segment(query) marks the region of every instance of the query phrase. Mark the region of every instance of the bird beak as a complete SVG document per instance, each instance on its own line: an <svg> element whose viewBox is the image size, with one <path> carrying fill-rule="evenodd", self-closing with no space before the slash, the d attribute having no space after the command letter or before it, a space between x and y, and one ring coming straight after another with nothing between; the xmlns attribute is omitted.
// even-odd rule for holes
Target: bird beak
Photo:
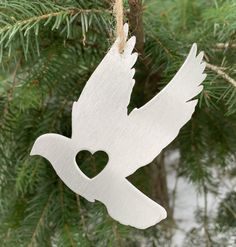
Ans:
<svg viewBox="0 0 236 247"><path fill-rule="evenodd" d="M37 149L39 148L37 148L38 146L38 142L37 144L38 140L39 139L37 139L34 144L31 150L30 155L30 156L39 155L39 153Z"/></svg>
<svg viewBox="0 0 236 247"><path fill-rule="evenodd" d="M48 150L47 149L49 148L47 144L48 144L48 136L46 133L45 135L41 135L41 136L37 138L33 146L30 154L31 156L35 155L39 155L43 156L46 154Z"/></svg>

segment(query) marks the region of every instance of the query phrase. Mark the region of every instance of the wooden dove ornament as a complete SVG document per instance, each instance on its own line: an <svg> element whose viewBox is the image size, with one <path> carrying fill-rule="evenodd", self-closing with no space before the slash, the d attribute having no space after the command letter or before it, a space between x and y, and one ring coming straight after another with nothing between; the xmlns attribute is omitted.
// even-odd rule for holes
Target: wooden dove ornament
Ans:
<svg viewBox="0 0 236 247"><path fill-rule="evenodd" d="M202 51L197 57L197 47L194 43L185 62L171 81L164 89L151 100L139 109L135 109L128 115L127 108L135 81L133 78L135 73L133 67L137 59L137 53L133 53L136 40L133 36L126 43L123 54L119 53L119 42L116 41L92 75L84 88L78 101L73 103L72 116L72 134L71 139L57 134L46 134L39 137L32 148L31 155L41 155L50 162L58 175L71 190L92 202L98 200L105 205L111 217L123 224L142 229L149 227L166 218L167 214L164 208L146 196L129 182L126 178L139 168L150 163L168 144L174 140L183 126L190 120L198 100L191 100L201 92L203 88L201 84L206 76L203 72L206 65L202 62L203 56ZM87 150L93 153L100 150L104 151L109 155L109 160L105 168L93 178L88 178L77 165L75 159L78 151ZM124 29L127 41L128 31L128 25L124 24Z"/></svg>

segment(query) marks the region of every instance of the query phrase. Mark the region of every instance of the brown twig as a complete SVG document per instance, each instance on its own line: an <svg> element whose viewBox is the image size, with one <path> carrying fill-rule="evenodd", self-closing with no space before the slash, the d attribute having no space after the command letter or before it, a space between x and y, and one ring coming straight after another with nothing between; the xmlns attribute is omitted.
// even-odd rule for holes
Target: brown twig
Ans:
<svg viewBox="0 0 236 247"><path fill-rule="evenodd" d="M179 177L179 171L180 169L179 164L179 160L178 163L176 171L176 175L175 179L174 188L172 192L172 199L171 212L173 219L174 217L174 211L175 213L174 209L175 211L176 196L178 187Z"/></svg>
<svg viewBox="0 0 236 247"><path fill-rule="evenodd" d="M223 49L232 48L236 48L236 44L231 44L228 42L226 43L217 43L215 46L216 49Z"/></svg>
<svg viewBox="0 0 236 247"><path fill-rule="evenodd" d="M208 192L206 187L204 183L203 187L204 195L204 228L206 244L206 247L212 247L212 242L211 237L209 231L208 214L208 207L207 192Z"/></svg>
<svg viewBox="0 0 236 247"><path fill-rule="evenodd" d="M8 94L8 101L11 101L12 99L14 90L16 86L17 80L17 73L21 63L21 58L20 58L17 63L15 69L13 73L13 81L12 86Z"/></svg>
<svg viewBox="0 0 236 247"><path fill-rule="evenodd" d="M133 35L137 36L136 37L136 49L138 53L143 54L144 48L144 38L143 19L142 14L143 10L142 5L142 1L140 0L129 0L128 3L129 1L130 13L129 11L128 17L130 25Z"/></svg>
<svg viewBox="0 0 236 247"><path fill-rule="evenodd" d="M113 221L112 226L112 228L116 244L117 247L123 247L122 243L121 242L121 238L117 227L117 223Z"/></svg>
<svg viewBox="0 0 236 247"><path fill-rule="evenodd" d="M80 197L77 193L76 195L76 200L77 204L78 212L80 215L81 220L82 224L83 230L88 241L89 243L90 241L88 230L88 227L86 225L85 219L81 206L80 201Z"/></svg>
<svg viewBox="0 0 236 247"><path fill-rule="evenodd" d="M21 56L17 63L13 72L12 86L9 90L7 96L7 101L4 108L3 112L2 121L0 123L0 127L3 123L3 120L6 115L7 115L10 103L12 101L14 90L16 86L17 82L17 73L20 67L21 61Z"/></svg>

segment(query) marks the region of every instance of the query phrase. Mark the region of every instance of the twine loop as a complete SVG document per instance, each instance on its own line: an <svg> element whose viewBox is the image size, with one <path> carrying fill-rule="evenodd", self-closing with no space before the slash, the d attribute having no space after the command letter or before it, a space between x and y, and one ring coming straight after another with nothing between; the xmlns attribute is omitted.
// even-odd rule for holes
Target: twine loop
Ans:
<svg viewBox="0 0 236 247"><path fill-rule="evenodd" d="M116 23L116 34L119 41L119 52L122 53L124 49L125 45L125 35L123 26L124 22L124 15L123 0L115 0L114 11L115 11Z"/></svg>

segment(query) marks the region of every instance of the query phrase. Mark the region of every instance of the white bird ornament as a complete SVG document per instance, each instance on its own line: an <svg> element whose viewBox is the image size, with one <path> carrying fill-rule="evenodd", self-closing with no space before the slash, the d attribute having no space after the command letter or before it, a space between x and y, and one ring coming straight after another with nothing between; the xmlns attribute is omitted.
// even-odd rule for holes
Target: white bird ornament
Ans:
<svg viewBox="0 0 236 247"><path fill-rule="evenodd" d="M181 128L190 120L198 101L192 99L200 93L203 88L201 84L207 75L203 73L206 64L202 62L203 51L197 57L197 47L194 43L186 60L175 76L165 88L141 108L135 109L128 114L127 108L135 81L133 78L135 73L133 67L137 59L137 53L132 53L137 39L133 36L126 43L123 53L119 52L119 40L116 41L92 75L84 88L78 101L73 103L72 116L72 137L68 138L57 134L45 134L36 139L30 155L41 155L50 162L58 175L71 190L92 202L98 200L105 205L111 217L123 224L142 229L149 227L166 218L167 214L164 208L146 196L129 182L126 178L139 168L150 163L167 145L175 139ZM100 150L104 151L109 155L109 160L105 168L93 178L88 178L77 165L75 158L78 152L86 149L92 153ZM128 24L124 24L124 30L127 41L128 31Z"/></svg>

